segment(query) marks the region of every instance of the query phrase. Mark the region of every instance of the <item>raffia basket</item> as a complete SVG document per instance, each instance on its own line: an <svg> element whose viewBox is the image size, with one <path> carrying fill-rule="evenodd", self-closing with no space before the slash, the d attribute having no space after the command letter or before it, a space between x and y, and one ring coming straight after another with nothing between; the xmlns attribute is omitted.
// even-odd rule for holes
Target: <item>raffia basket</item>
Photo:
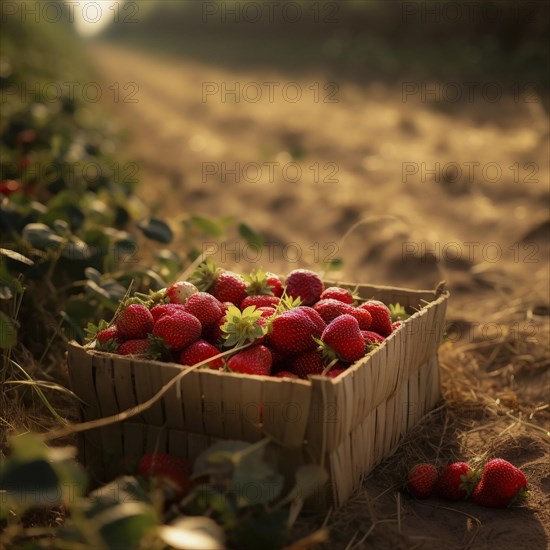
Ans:
<svg viewBox="0 0 550 550"><path fill-rule="evenodd" d="M387 303L399 303L414 314L376 350L351 367L337 379L318 376L309 381L242 375L202 369L191 372L174 385L163 397L147 410L129 420L84 432L80 438L80 457L96 481L104 481L120 473L145 452L157 450L193 459L214 442L228 438L253 442L269 435L281 446L294 465L301 462L317 462L327 468L331 479L324 496L334 507L343 504L374 466L394 451L401 438L441 398L437 350L443 336L445 314L448 295L446 291L421 291L379 286L358 285L358 293L365 298L375 298ZM139 360L91 350L71 342L68 352L68 365L73 390L83 401L82 420L91 420L117 414L149 399L183 369L179 365L154 361ZM341 284L355 290L357 284Z"/></svg>

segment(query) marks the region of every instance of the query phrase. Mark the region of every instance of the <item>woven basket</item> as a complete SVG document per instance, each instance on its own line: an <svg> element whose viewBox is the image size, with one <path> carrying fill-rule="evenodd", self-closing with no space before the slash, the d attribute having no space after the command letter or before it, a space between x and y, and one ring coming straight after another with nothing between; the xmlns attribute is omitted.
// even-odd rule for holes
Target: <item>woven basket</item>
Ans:
<svg viewBox="0 0 550 550"><path fill-rule="evenodd" d="M330 504L340 507L375 465L394 451L401 438L440 399L440 387L437 348L442 339L448 293L444 291L420 291L388 287L347 284L341 285L356 289L361 297L378 299L386 303L399 303L414 314L379 347L336 379L317 376L308 381L227 373L206 369L194 370L180 380L154 405L131 420L84 432L80 439L80 457L96 481L104 481L117 475L146 451L158 450L193 459L216 440L233 439L254 442L268 435L281 445L293 465L308 461L323 464L329 472L328 497ZM73 390L83 401L82 420L91 420L117 414L149 399L184 368L175 364L135 359L92 350L71 342L68 351L68 365Z"/></svg>

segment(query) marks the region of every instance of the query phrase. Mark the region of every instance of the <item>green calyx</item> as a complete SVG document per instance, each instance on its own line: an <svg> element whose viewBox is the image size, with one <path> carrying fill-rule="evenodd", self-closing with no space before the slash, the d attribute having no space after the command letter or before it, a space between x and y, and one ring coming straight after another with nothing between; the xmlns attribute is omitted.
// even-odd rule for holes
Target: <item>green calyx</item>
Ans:
<svg viewBox="0 0 550 550"><path fill-rule="evenodd" d="M409 318L410 316L406 311L404 307L398 303L394 304L390 304L389 307L391 315L391 319L392 323L399 321L403 321Z"/></svg>
<svg viewBox="0 0 550 550"><path fill-rule="evenodd" d="M242 276L248 284L247 289L247 293L250 295L263 295L274 296L273 289L273 285L269 285L267 281L267 277L263 269L260 268L254 272L252 272L248 275Z"/></svg>
<svg viewBox="0 0 550 550"><path fill-rule="evenodd" d="M341 358L338 353L331 347L320 339L316 338L317 337L312 337L314 341L319 345L317 349L320 353L322 357L324 363L327 364L335 362L342 359Z"/></svg>
<svg viewBox="0 0 550 550"><path fill-rule="evenodd" d="M227 311L225 317L226 321L221 327L223 335L225 347L237 347L256 340L265 335L267 331L267 327L262 325L258 322L261 317L261 312L257 311L255 306L250 306L246 308L241 312L236 306L230 306Z"/></svg>
<svg viewBox="0 0 550 550"><path fill-rule="evenodd" d="M86 333L85 342L89 343L95 340L97 333L109 328L110 324L105 320L101 319L97 325L89 322L85 330Z"/></svg>
<svg viewBox="0 0 550 550"><path fill-rule="evenodd" d="M276 310L277 315L283 312L291 310L301 305L302 302L300 297L294 298L287 295L285 290L278 304Z"/></svg>
<svg viewBox="0 0 550 550"><path fill-rule="evenodd" d="M196 286L199 291L205 292L209 290L213 285L220 274L223 273L223 269L217 268L213 261L209 259L199 265L192 274L188 280L190 282Z"/></svg>
<svg viewBox="0 0 550 550"><path fill-rule="evenodd" d="M480 480L481 474L478 470L470 469L467 473L460 476L461 482L459 486L459 489L465 492L467 498L472 494Z"/></svg>
<svg viewBox="0 0 550 550"><path fill-rule="evenodd" d="M152 359L164 360L168 360L172 359L172 348L163 338L150 334L147 336L149 343L149 349L147 353L148 357Z"/></svg>

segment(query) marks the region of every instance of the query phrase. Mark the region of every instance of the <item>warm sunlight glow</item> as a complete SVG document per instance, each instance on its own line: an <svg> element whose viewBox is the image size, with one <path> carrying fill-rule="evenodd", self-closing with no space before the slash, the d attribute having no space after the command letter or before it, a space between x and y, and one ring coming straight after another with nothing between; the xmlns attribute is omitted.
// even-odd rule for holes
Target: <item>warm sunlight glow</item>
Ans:
<svg viewBox="0 0 550 550"><path fill-rule="evenodd" d="M83 36L92 36L97 34L110 24L119 21L121 16L121 8L126 0L103 0L99 1L83 0L66 0L66 3L69 7L77 32Z"/></svg>

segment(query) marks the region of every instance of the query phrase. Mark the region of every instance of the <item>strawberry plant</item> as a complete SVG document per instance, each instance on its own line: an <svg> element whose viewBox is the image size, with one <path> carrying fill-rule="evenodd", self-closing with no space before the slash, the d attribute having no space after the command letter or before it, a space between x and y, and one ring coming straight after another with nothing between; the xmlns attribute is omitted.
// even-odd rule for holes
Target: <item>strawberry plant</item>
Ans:
<svg viewBox="0 0 550 550"><path fill-rule="evenodd" d="M252 445L238 441L218 442L198 456L194 463L163 453L149 453L137 458L136 469L86 494L87 479L82 468L74 459L73 448L49 448L34 435L25 434L11 438L11 456L0 466L0 487L3 497L0 501L0 544L8 548L23 544L34 549L58 547L91 550L110 548L159 550L166 548L193 550L197 548L279 549L285 545L289 528L295 520L304 500L314 495L327 481L327 473L317 465L302 466L296 471L293 486L284 494L284 477L263 457L268 439ZM52 506L63 506L71 513L62 526L43 528L27 528L24 522L25 512Z"/></svg>

